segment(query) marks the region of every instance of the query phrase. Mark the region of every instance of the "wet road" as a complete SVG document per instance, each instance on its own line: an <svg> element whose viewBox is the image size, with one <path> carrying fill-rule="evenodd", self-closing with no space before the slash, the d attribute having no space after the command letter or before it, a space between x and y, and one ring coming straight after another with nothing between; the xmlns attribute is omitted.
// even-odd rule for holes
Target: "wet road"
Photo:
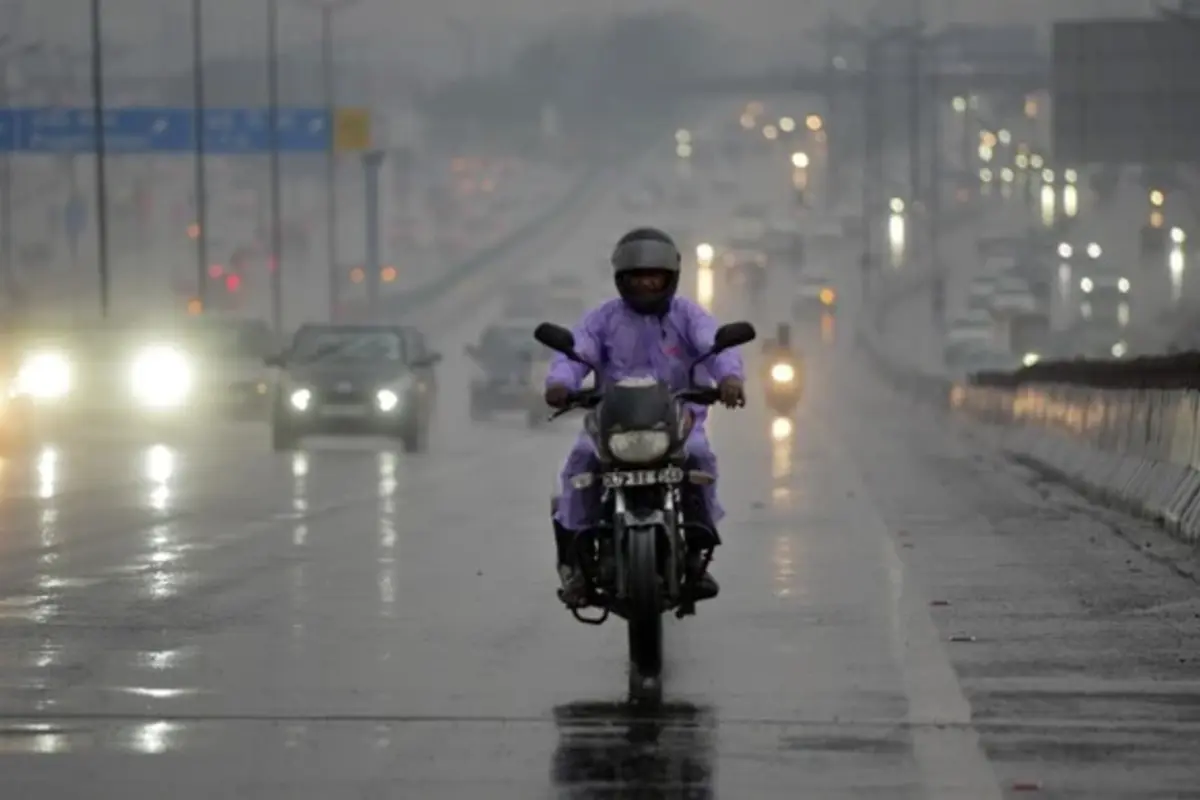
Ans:
<svg viewBox="0 0 1200 800"><path fill-rule="evenodd" d="M788 434L754 400L743 413L714 412L711 433L722 460L726 543L713 566L724 593L688 621L667 623L666 707L641 714L625 707L624 631L614 622L596 630L578 625L557 605L546 501L578 420L530 434L519 417L471 425L464 395L470 371L459 353L493 311L485 305L429 324L444 354L442 400L430 454L412 458L363 442L317 441L296 455L272 455L262 429L231 428L169 447L136 445L112 434L9 460L0 467L0 747L6 797L489 798L989 798L1036 781L1045 797L1199 797L1200 693L1195 586L1165 564L1133 551L1108 529L1112 521L978 449L970 440L893 397L853 361L849 335L808 344L808 395ZM535 248L529 274L575 267L584 253L597 253L593 296L601 293L602 254L627 217L605 196L570 225L574 234ZM727 319L745 311L742 300L717 289L716 308Z"/></svg>

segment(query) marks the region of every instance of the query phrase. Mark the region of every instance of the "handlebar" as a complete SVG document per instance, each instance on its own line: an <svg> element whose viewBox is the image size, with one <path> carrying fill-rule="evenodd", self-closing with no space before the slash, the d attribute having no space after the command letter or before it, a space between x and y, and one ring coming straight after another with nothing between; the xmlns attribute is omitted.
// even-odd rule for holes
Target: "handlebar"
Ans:
<svg viewBox="0 0 1200 800"><path fill-rule="evenodd" d="M552 421L566 414L578 409L590 409L599 405L603 398L603 392L597 389L588 389L570 393L565 403L548 418ZM673 397L680 401L698 405L710 406L719 402L721 397L720 390L715 387L692 387L674 393Z"/></svg>
<svg viewBox="0 0 1200 800"><path fill-rule="evenodd" d="M589 409L598 406L603 396L598 389L586 389L575 392L571 392L562 406L557 409L549 418L552 421L576 409Z"/></svg>

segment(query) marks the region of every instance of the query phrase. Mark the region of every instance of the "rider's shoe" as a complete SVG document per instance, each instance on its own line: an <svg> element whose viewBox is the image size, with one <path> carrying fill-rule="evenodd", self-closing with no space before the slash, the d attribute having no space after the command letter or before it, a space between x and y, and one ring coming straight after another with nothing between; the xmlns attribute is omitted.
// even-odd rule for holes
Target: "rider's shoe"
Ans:
<svg viewBox="0 0 1200 800"><path fill-rule="evenodd" d="M702 570L702 563L698 554L689 559L688 575L694 575L700 572L700 576L695 582L692 589L694 601L700 601L715 598L719 593L719 585L706 568Z"/></svg>
<svg viewBox="0 0 1200 800"><path fill-rule="evenodd" d="M581 608L587 605L587 585L582 570L563 564L558 566L558 573L561 584L558 594L560 600L569 608Z"/></svg>
<svg viewBox="0 0 1200 800"><path fill-rule="evenodd" d="M720 589L719 585L709 572L705 571L697 582L694 589L694 600L699 601L715 598L719 593Z"/></svg>

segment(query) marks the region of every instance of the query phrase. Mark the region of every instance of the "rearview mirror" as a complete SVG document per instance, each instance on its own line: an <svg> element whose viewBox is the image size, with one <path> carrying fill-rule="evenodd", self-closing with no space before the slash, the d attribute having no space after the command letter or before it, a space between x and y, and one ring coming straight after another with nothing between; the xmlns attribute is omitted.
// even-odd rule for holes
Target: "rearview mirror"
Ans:
<svg viewBox="0 0 1200 800"><path fill-rule="evenodd" d="M577 359L574 349L575 341L572 333L567 329L557 325L543 322L538 325L533 334L535 340L547 347L569 357Z"/></svg>
<svg viewBox="0 0 1200 800"><path fill-rule="evenodd" d="M712 355L753 341L756 337L756 331L751 323L743 321L726 324L720 327L715 334Z"/></svg>

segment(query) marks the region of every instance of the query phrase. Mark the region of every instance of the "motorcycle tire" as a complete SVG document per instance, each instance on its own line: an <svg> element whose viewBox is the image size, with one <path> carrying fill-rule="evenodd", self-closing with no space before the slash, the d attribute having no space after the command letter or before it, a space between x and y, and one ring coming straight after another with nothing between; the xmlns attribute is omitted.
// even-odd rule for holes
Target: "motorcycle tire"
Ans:
<svg viewBox="0 0 1200 800"><path fill-rule="evenodd" d="M631 683L634 676L641 679L656 679L662 672L662 617L661 594L657 557L658 531L651 527L629 529L627 534L626 594L629 654L631 670Z"/></svg>

